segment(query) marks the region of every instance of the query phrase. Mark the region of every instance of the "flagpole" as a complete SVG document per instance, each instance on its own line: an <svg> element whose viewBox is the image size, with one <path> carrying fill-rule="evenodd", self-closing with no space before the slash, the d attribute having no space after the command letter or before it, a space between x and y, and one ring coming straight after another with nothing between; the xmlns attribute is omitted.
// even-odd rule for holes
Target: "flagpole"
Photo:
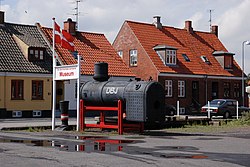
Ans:
<svg viewBox="0 0 250 167"><path fill-rule="evenodd" d="M56 87L55 72L56 61L55 54L55 18L53 18L53 40L52 38L53 44L53 87L52 85L53 93L52 109L52 131L56 130L55 129L55 114L56 98Z"/></svg>
<svg viewBox="0 0 250 167"><path fill-rule="evenodd" d="M77 131L80 131L80 83L81 69L80 56L78 53L78 76L77 83L78 81L77 86Z"/></svg>

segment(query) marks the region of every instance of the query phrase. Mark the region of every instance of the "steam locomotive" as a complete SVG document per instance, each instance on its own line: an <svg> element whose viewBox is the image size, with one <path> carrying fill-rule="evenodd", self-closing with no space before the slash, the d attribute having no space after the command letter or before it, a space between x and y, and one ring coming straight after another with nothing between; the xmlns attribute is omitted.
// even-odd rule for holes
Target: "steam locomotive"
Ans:
<svg viewBox="0 0 250 167"><path fill-rule="evenodd" d="M132 121L150 123L161 123L165 121L165 115L164 108L165 110L164 93L164 89L162 85L158 82L150 81L136 81L132 80L128 81L109 81L108 70L108 64L104 62L100 62L95 64L94 71L95 69L95 73L93 77L94 80L86 82L81 86L80 91L80 98L84 100L86 105L105 106L113 106L117 105L118 100L122 100L123 102L126 114L126 121Z"/></svg>

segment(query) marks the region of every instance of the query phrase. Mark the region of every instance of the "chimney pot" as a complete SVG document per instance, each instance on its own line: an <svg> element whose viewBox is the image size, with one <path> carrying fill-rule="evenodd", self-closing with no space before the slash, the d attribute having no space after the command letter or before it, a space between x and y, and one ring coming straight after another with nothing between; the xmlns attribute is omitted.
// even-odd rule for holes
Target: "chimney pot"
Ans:
<svg viewBox="0 0 250 167"><path fill-rule="evenodd" d="M71 17L70 19L69 17L68 20L64 22L64 30L65 30L72 35L76 35L76 22L72 21Z"/></svg>
<svg viewBox="0 0 250 167"><path fill-rule="evenodd" d="M4 24L5 20L4 19L4 12L2 11L0 11L0 24Z"/></svg>
<svg viewBox="0 0 250 167"><path fill-rule="evenodd" d="M218 26L217 25L213 25L211 28L211 33L215 34L218 38Z"/></svg>
<svg viewBox="0 0 250 167"><path fill-rule="evenodd" d="M188 20L186 21L185 22L185 28L189 33L193 33L192 23L193 22Z"/></svg>
<svg viewBox="0 0 250 167"><path fill-rule="evenodd" d="M159 16L155 16L153 17L154 21L153 19L153 24L155 25L157 29L162 29L162 24L160 20L162 18Z"/></svg>

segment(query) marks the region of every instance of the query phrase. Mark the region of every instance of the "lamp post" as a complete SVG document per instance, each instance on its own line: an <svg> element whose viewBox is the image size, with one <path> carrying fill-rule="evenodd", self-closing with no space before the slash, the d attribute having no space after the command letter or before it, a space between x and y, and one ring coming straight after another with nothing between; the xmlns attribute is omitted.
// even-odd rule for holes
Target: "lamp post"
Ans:
<svg viewBox="0 0 250 167"><path fill-rule="evenodd" d="M245 95L244 91L245 93L244 86L245 88L244 77L244 45L247 44L245 45L250 45L250 41L246 41L248 40L242 42L242 106L244 106L244 93Z"/></svg>

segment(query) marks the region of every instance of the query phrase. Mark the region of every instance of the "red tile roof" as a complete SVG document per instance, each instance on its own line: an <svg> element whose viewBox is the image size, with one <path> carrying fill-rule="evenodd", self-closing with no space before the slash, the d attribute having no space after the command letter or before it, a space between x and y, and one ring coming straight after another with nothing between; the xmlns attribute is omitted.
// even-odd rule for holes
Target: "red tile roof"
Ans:
<svg viewBox="0 0 250 167"><path fill-rule="evenodd" d="M125 64L122 59L121 59L103 34L92 33L84 32L76 32L76 35L74 36L74 40L73 42L75 46L75 50L78 51L79 55L81 55L84 61L81 62L81 73L87 75L93 75L94 73L94 64L97 62L107 62L109 65L109 75L112 76L135 76L131 71ZM68 50L61 47L60 45L56 44L56 51L64 65L75 64L77 64L77 61ZM41 27L41 29L45 35L52 45L52 29L50 28Z"/></svg>
<svg viewBox="0 0 250 167"><path fill-rule="evenodd" d="M164 73L170 73L193 74L213 75L234 76L241 76L241 72L240 68L236 62L234 61L233 71L228 71L223 68L212 54L215 51L221 51L228 52L216 35L211 33L205 32L193 31L193 33L189 33L186 29L182 29L166 26L161 29L157 29L154 24L141 23L130 21L124 22L129 26L147 53L159 72ZM178 58L177 66L166 66L162 61L153 48L158 45L165 45L177 48L177 60ZM203 55L209 58L210 64L205 63L200 57ZM187 63L181 54L186 54L191 61Z"/></svg>

